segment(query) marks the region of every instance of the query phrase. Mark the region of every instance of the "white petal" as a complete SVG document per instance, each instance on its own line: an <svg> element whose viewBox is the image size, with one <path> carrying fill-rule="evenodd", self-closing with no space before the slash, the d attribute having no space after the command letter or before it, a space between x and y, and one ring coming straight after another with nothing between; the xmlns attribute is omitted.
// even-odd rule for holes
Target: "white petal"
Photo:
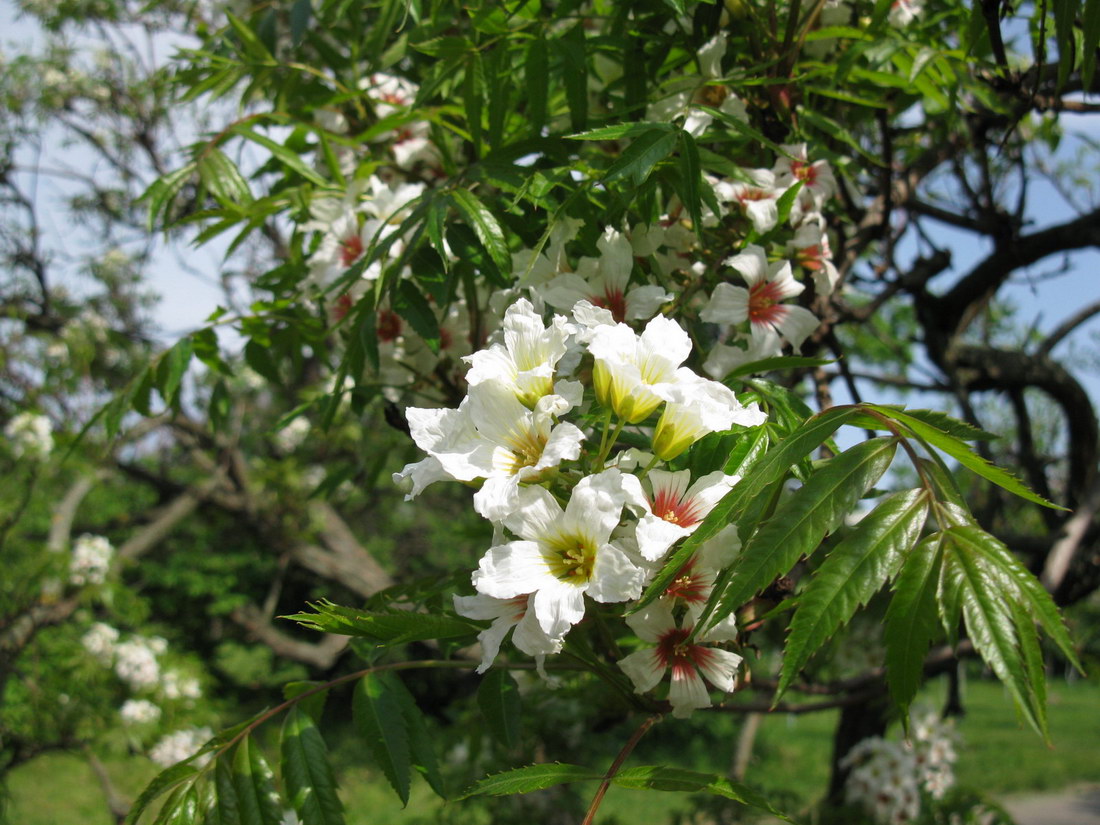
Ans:
<svg viewBox="0 0 1100 825"><path fill-rule="evenodd" d="M551 655L560 652L563 645L563 640L561 636L555 638L546 634L538 624L533 606L534 598L532 596L530 606L516 627L512 639L514 645L521 651L529 655L536 656Z"/></svg>
<svg viewBox="0 0 1100 825"><path fill-rule="evenodd" d="M504 521L505 525L511 530L525 539L535 541L557 533L563 516L561 508L551 494L541 487L528 487L519 491L519 508Z"/></svg>
<svg viewBox="0 0 1100 825"><path fill-rule="evenodd" d="M646 514L639 520L636 530L636 538L640 554L648 561L656 561L663 557L674 543L692 531L650 514Z"/></svg>
<svg viewBox="0 0 1100 825"><path fill-rule="evenodd" d="M625 621L628 625L640 639L651 644L657 644L662 636L672 630L678 629L669 605L663 600L656 600L641 610L627 616Z"/></svg>
<svg viewBox="0 0 1100 825"><path fill-rule="evenodd" d="M737 670L742 661L742 657L734 653L716 648L706 648L706 654L702 655L697 663L700 670L708 682L727 693L733 691L735 687Z"/></svg>
<svg viewBox="0 0 1100 825"><path fill-rule="evenodd" d="M626 554L612 544L608 544L599 548L593 570L593 575L588 584L588 594L597 601L605 603L622 602L637 598L641 593L645 576L644 571L634 565Z"/></svg>
<svg viewBox="0 0 1100 825"><path fill-rule="evenodd" d="M660 662L655 649L650 648L637 651L628 655L619 661L618 665L634 684L636 693L644 693L652 689L662 680L666 669Z"/></svg>
<svg viewBox="0 0 1100 825"><path fill-rule="evenodd" d="M553 638L561 637L575 624L584 618L584 587L560 581L551 577L549 582L536 592L533 602L533 607L538 624L545 634Z"/></svg>
<svg viewBox="0 0 1100 825"><path fill-rule="evenodd" d="M653 317L665 303L673 300L675 296L668 292L662 286L652 285L643 285L629 290L625 296L625 320L639 320Z"/></svg>
<svg viewBox="0 0 1100 825"><path fill-rule="evenodd" d="M716 287L707 304L700 313L700 319L707 323L730 324L739 324L748 319L748 308L749 294L747 289L720 282Z"/></svg>
<svg viewBox="0 0 1100 825"><path fill-rule="evenodd" d="M819 319L809 310L797 305L785 306L786 311L783 317L776 321L775 326L783 337L791 343L794 351L798 352L803 341L816 330L820 323Z"/></svg>
<svg viewBox="0 0 1100 825"><path fill-rule="evenodd" d="M672 675L669 693L669 700L673 709L673 716L679 718L687 718L695 709L710 707L711 701L702 678L694 670L674 669Z"/></svg>
<svg viewBox="0 0 1100 825"><path fill-rule="evenodd" d="M537 543L529 541L515 541L491 548L481 559L478 570L473 573L472 579L474 587L479 593L501 599L509 599L534 592L549 583L556 583L543 558Z"/></svg>

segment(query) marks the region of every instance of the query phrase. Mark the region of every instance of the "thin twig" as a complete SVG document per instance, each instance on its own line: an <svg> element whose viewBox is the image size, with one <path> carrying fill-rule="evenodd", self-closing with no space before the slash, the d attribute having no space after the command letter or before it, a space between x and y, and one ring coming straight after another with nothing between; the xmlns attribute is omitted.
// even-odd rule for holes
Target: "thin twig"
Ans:
<svg viewBox="0 0 1100 825"><path fill-rule="evenodd" d="M621 750L607 771L591 803L582 825L592 825L596 813L614 777L619 771L622 765L635 748L640 740L651 727L662 719L662 715L655 715L649 717L641 724Z"/></svg>

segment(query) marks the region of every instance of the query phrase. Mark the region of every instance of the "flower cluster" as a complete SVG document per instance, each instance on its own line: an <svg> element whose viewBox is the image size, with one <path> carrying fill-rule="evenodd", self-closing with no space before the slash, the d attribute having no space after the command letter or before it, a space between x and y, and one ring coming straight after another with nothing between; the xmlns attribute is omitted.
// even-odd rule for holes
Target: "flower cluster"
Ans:
<svg viewBox="0 0 1100 825"><path fill-rule="evenodd" d="M124 702L119 711L120 716L124 724L131 725L138 725L156 722L161 717L161 708L149 700L143 699L129 699Z"/></svg>
<svg viewBox="0 0 1100 825"><path fill-rule="evenodd" d="M448 479L478 485L473 502L477 512L497 525L498 540L484 555L471 579L477 595L454 599L460 615L493 622L481 635L483 671L490 666L510 629L514 646L539 660L560 651L570 630L584 620L592 605L636 601L676 541L690 534L739 479L717 471L693 479L689 470L671 470L667 464L708 433L762 425L766 416L754 405L743 407L730 389L683 366L693 348L687 333L674 321L658 315L640 333L615 319L613 312L585 300L577 302L570 317L555 314L547 324L531 302L521 298L506 311L498 340L467 358L469 392L457 409L410 408L406 413L414 440L429 456L395 474L395 480L408 486L410 499L433 482ZM641 693L656 687L666 669L673 670L669 698L677 714L710 705L700 674L719 689L731 690L740 656L710 645L734 638L731 622L688 640L716 570L729 559L713 551L688 565L666 595L629 620L639 638L657 647L626 656L620 664ZM616 449L621 434L627 430L650 449ZM620 239L607 233L609 247Z"/></svg>
<svg viewBox="0 0 1100 825"><path fill-rule="evenodd" d="M163 767L169 767L190 757L198 751L213 735L213 731L207 727L194 727L178 730L166 735L157 742L150 750L148 755L152 761ZM195 760L193 764L197 767L201 767L209 761L209 756L203 756Z"/></svg>
<svg viewBox="0 0 1100 825"><path fill-rule="evenodd" d="M78 538L74 544L70 561L70 583L78 586L89 584L93 585L102 584L106 579L115 550L107 538L100 536L85 534Z"/></svg>
<svg viewBox="0 0 1100 825"><path fill-rule="evenodd" d="M185 675L178 670L162 668L159 658L167 652L168 646L166 640L160 637L147 637L135 635L120 643L121 634L117 629L98 621L82 637L82 645L103 667L112 668L118 678L134 692L154 692L160 699L170 701L199 699L203 694L198 678Z"/></svg>
<svg viewBox="0 0 1100 825"><path fill-rule="evenodd" d="M916 820L920 814L922 793L939 800L954 783L953 765L956 759L954 727L948 722L940 720L932 713L912 723L910 741L896 742L880 737L868 738L857 744L845 757L840 765L850 770L845 789L846 801L861 807L877 822L887 825L902 825Z"/></svg>
<svg viewBox="0 0 1100 825"><path fill-rule="evenodd" d="M48 418L42 415L30 412L22 412L13 417L4 428L4 434L9 444L9 449L16 458L41 459L49 455L53 448L52 427Z"/></svg>

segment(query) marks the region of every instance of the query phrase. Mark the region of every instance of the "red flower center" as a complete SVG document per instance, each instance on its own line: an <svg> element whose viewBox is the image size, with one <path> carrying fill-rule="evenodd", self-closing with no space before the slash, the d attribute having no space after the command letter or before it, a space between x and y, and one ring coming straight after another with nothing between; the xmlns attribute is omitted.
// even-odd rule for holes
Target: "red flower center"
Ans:
<svg viewBox="0 0 1100 825"><path fill-rule="evenodd" d="M779 283L765 280L752 285L749 290L748 313L749 320L754 324L775 323L784 315L784 309L780 302L782 298Z"/></svg>
<svg viewBox="0 0 1100 825"><path fill-rule="evenodd" d="M341 262L346 267L350 266L363 254L364 248L362 240L358 235L353 235L344 239L340 242L341 252Z"/></svg>
<svg viewBox="0 0 1100 825"><path fill-rule="evenodd" d="M402 322L399 316L391 310L383 310L379 312L376 329L379 340L385 342L390 342L394 340L401 334L402 328Z"/></svg>
<svg viewBox="0 0 1100 825"><path fill-rule="evenodd" d="M713 655L709 649L687 641L690 629L673 628L662 634L657 643L656 651L659 662L666 667L671 667L674 678L694 673L696 667L701 664L705 664Z"/></svg>
<svg viewBox="0 0 1100 825"><path fill-rule="evenodd" d="M664 595L669 598L680 598L688 603L695 604L705 602L708 595L708 583L703 576L695 572L695 557L692 557L681 569L678 575L667 587Z"/></svg>
<svg viewBox="0 0 1100 825"><path fill-rule="evenodd" d="M593 296L593 302L596 306L607 309L611 312L615 321L620 323L625 321L626 305L625 297L622 291L608 287L603 296Z"/></svg>
<svg viewBox="0 0 1100 825"><path fill-rule="evenodd" d="M693 499L677 498L669 489L660 489L651 503L652 510L655 515L669 522L687 528L697 523L702 519L698 509L698 503Z"/></svg>
<svg viewBox="0 0 1100 825"><path fill-rule="evenodd" d="M810 187L814 186L817 180L817 169L811 164L807 162L798 160L792 160L790 165L792 174L798 179L804 182L805 186Z"/></svg>

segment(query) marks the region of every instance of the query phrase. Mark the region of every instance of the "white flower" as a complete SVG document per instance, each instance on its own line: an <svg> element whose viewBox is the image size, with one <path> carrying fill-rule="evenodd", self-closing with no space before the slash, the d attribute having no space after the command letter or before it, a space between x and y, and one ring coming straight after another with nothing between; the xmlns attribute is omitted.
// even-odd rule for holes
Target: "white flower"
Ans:
<svg viewBox="0 0 1100 825"><path fill-rule="evenodd" d="M142 699L128 699L120 708L120 716L124 724L142 724L154 722L161 716L161 709L150 701Z"/></svg>
<svg viewBox="0 0 1100 825"><path fill-rule="evenodd" d="M715 185L715 195L720 202L731 204L745 215L751 222L756 232L762 235L774 228L778 221L778 209L777 200L783 190L778 187L774 174L768 169L742 169L742 173L750 180L746 181L721 181Z"/></svg>
<svg viewBox="0 0 1100 825"><path fill-rule="evenodd" d="M115 647L120 635L118 630L102 622L97 622L85 633L81 640L83 647L104 666L110 666L114 656Z"/></svg>
<svg viewBox="0 0 1100 825"><path fill-rule="evenodd" d="M799 306L780 303L786 299L799 295L804 289L803 285L794 280L789 261L778 261L769 265L764 248L750 244L744 252L728 259L725 263L738 271L749 285L748 289L724 283L718 285L700 316L705 322L739 324L749 320L753 337L764 336L770 331L790 342L796 352L802 343L818 326L818 319L808 310Z"/></svg>
<svg viewBox="0 0 1100 825"><path fill-rule="evenodd" d="M767 416L753 403L748 408L741 405L732 390L722 384L693 375L682 379L668 389L667 403L657 424L653 439L653 453L665 461L671 461L699 439L710 433L728 430L735 424L748 427L758 426L766 421Z"/></svg>
<svg viewBox="0 0 1100 825"><path fill-rule="evenodd" d="M31 412L22 412L13 417L4 428L4 433L9 443L9 448L14 456L38 459L46 457L53 449L52 427L49 419L42 415Z"/></svg>
<svg viewBox="0 0 1100 825"><path fill-rule="evenodd" d="M720 380L742 365L753 363L782 354L782 341L774 331L768 330L761 334L739 336L734 340L744 346L729 344L716 344L712 349L702 367L703 371L713 378Z"/></svg>
<svg viewBox="0 0 1100 825"><path fill-rule="evenodd" d="M924 4L923 0L893 0L890 11L887 18L889 23L893 26L899 28L907 26L911 23L922 13Z"/></svg>
<svg viewBox="0 0 1100 825"><path fill-rule="evenodd" d="M163 767L168 767L189 758L194 754L213 736L213 732L208 727L182 729L166 735L149 751L150 760ZM211 758L207 755L192 762L197 767L203 767Z"/></svg>
<svg viewBox="0 0 1100 825"><path fill-rule="evenodd" d="M492 664L508 631L515 628L511 641L517 648L540 661L544 656L560 652L563 643L562 637L552 638L545 633L535 619L532 595L522 595L509 599L499 599L481 595L467 596L454 596L454 605L458 615L478 620L492 620L492 625L477 635L482 649L482 661L477 670L478 674L485 672Z"/></svg>
<svg viewBox="0 0 1100 825"><path fill-rule="evenodd" d="M609 310L616 322L651 318L662 305L674 297L662 287L654 285L643 285L628 289L635 254L629 238L608 226L597 243L601 253L599 258L584 257L578 264L576 272L560 274L536 290L550 306L569 312L581 300Z"/></svg>
<svg viewBox="0 0 1100 825"><path fill-rule="evenodd" d="M701 47L697 53L700 75L689 75L676 78L665 90L665 95L648 106L645 119L652 122L668 122L684 117L684 130L696 137L702 135L713 120L713 116L697 108L700 104L717 109L732 117L747 123L748 119L747 110L744 103L731 93L727 85L708 82L722 77L721 61L727 48L727 36L723 33L715 36Z"/></svg>
<svg viewBox="0 0 1100 825"><path fill-rule="evenodd" d="M640 337L624 324L598 326L593 329L589 348L594 360L593 380L598 401L605 407L612 409L619 418L628 423L639 423L652 414L669 395L669 387L694 374L688 368L678 368L691 352L691 340L676 322L662 316L658 316L649 322Z"/></svg>
<svg viewBox="0 0 1100 825"><path fill-rule="evenodd" d="M115 673L122 681L127 682L131 689L136 691L156 685L160 678L160 672L155 653L146 640L139 637L118 644L115 649Z"/></svg>
<svg viewBox="0 0 1100 825"><path fill-rule="evenodd" d="M160 689L165 699L174 700L182 698L189 699L197 699L202 697L202 690L197 678L183 676L178 670L165 671L161 680Z"/></svg>
<svg viewBox="0 0 1100 825"><path fill-rule="evenodd" d="M78 586L86 584L102 584L106 579L114 553L114 549L105 537L85 534L77 539L74 545L70 562L70 582Z"/></svg>
<svg viewBox="0 0 1100 825"><path fill-rule="evenodd" d="M669 607L664 601L656 601L641 611L628 616L626 620L640 639L655 646L637 651L620 660L619 666L633 682L637 693L645 693L658 685L666 672L671 669L671 679L668 697L675 717L684 718L697 708L711 707L711 702L704 680L722 691L731 692L736 685L736 672L742 660L740 655L718 648L705 646L705 642L715 640L712 634L700 633L693 642L687 641L692 629L690 625L678 626Z"/></svg>
<svg viewBox="0 0 1100 825"><path fill-rule="evenodd" d="M521 539L492 547L483 557L472 579L477 592L499 599L510 599L533 593L532 607L541 630L551 638L559 638L584 617L584 595L601 602L622 602L640 595L644 574L610 538L617 525L626 499L621 471L612 469L584 478L577 484L564 511L548 491L540 487L523 488L519 494L519 508L505 520L505 526Z"/></svg>
<svg viewBox="0 0 1100 825"><path fill-rule="evenodd" d="M832 252L827 234L820 222L808 221L800 225L793 240L788 242L788 248L793 254L795 263L812 274L816 294L825 296L832 293L839 279L839 273L832 261Z"/></svg>
<svg viewBox="0 0 1100 825"><path fill-rule="evenodd" d="M496 344L464 358L471 366L466 378L471 387L488 380L498 380L512 388L516 396L528 407L533 408L540 398L554 391L553 379L556 365L568 349L568 340L573 330L565 316L555 315L548 328L528 300L520 299L507 309L502 326L504 344Z"/></svg>
<svg viewBox="0 0 1100 825"><path fill-rule="evenodd" d="M680 539L691 534L719 501L740 480L738 476L716 471L702 477L689 487L691 474L689 470L671 472L654 468L647 478L650 491L643 499L644 512L638 522L635 534L640 554L648 561L658 561Z"/></svg>
<svg viewBox="0 0 1100 825"><path fill-rule="evenodd" d="M781 146L789 156L780 156L773 168L776 188L785 190L798 181L802 182L799 198L805 209L815 211L821 210L826 202L837 193L837 183L827 161L821 160L811 163L808 158L808 149L805 143Z"/></svg>

